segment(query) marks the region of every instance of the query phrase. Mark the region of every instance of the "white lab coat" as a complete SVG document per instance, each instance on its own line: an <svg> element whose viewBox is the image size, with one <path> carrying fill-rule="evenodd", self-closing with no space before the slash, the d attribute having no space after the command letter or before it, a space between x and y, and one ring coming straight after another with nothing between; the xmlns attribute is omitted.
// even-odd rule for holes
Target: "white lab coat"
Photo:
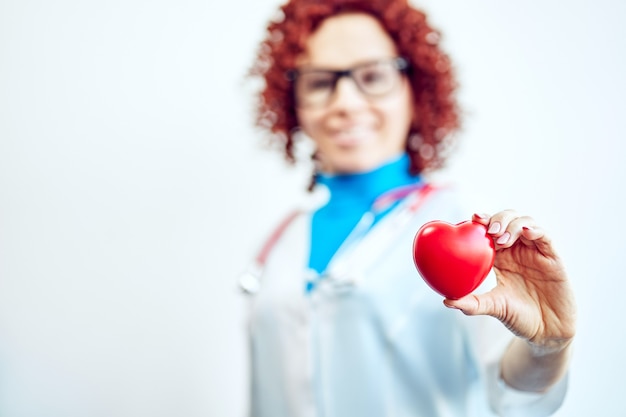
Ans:
<svg viewBox="0 0 626 417"><path fill-rule="evenodd" d="M422 281L413 264L411 251L414 234L424 222L437 219L456 223L468 218L468 213L461 213L452 190L442 189L430 195L415 214L407 209L415 196L410 196L377 224L362 238L357 237L349 247L342 250L329 263L330 276L324 277L310 294L305 294L304 285L311 272L307 270L310 239L311 212L303 213L292 222L272 249L260 278L260 290L250 297L251 383L251 416L258 417L386 417L422 416L427 417L548 416L562 404L566 389L566 378L545 395L524 393L509 389L499 378L498 361L512 336L501 323L489 316L469 317L443 306L442 297L435 293ZM495 283L491 277L478 291L486 290Z"/></svg>

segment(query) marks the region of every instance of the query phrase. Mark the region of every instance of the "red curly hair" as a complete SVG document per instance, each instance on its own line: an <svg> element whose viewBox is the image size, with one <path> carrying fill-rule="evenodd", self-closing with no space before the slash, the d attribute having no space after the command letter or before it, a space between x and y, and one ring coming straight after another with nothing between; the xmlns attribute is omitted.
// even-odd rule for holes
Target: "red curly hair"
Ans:
<svg viewBox="0 0 626 417"><path fill-rule="evenodd" d="M449 58L439 47L440 34L428 24L425 13L409 5L407 0L291 0L281 7L279 17L269 23L265 38L260 45L258 55L250 71L250 76L262 78L264 85L259 93L256 111L256 125L269 133L270 142L279 146L289 162L294 163L294 135L298 127L292 83L286 75L288 71L296 68L296 59L303 53L308 38L320 25L324 19L343 13L366 13L376 18L394 41L400 55L409 62L408 78L413 91L414 113L409 135L405 146L411 161L410 172L415 174L439 168L443 165L454 138L452 134L460 127L458 103L455 94L457 86Z"/></svg>

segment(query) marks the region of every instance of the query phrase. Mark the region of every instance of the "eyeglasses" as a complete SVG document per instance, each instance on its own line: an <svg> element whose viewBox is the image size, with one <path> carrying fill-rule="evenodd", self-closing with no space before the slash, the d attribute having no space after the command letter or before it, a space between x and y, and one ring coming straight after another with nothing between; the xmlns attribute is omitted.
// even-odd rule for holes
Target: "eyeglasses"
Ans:
<svg viewBox="0 0 626 417"><path fill-rule="evenodd" d="M337 84L341 78L348 77L352 79L361 93L368 97L377 98L390 94L400 84L401 74L405 73L409 66L405 58L398 57L367 62L344 70L300 69L289 71L287 75L294 85L294 91L297 107L323 107L329 103L336 89Z"/></svg>

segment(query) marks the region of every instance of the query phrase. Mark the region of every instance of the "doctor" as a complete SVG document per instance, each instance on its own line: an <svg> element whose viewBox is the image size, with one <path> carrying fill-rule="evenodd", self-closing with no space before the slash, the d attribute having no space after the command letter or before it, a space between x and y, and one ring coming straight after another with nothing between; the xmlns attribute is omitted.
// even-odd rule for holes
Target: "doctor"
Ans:
<svg viewBox="0 0 626 417"><path fill-rule="evenodd" d="M547 234L532 218L507 210L491 215L475 214L472 219L486 225L496 245L495 277L473 294L457 300L442 300L419 279L410 255L412 237L422 224L435 218L455 222L466 219L451 189L440 189L426 182L422 174L441 166L459 121L451 63L439 46L439 33L430 27L423 12L401 0L291 0L281 8L282 15L270 24L252 73L265 81L258 110L258 122L281 145L288 160L293 160L294 139L303 132L316 144L313 193L326 189L330 198L312 209L304 208L285 222L266 246L256 265L259 285L250 289L251 389L251 415L264 417L429 416L548 416L561 405L566 391L568 366L575 329L575 305L565 270Z"/></svg>

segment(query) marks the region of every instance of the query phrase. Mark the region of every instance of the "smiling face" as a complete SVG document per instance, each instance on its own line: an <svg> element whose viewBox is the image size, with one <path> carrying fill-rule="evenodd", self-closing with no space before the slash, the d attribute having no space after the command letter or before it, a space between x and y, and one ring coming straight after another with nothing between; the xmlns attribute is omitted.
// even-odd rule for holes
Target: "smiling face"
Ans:
<svg viewBox="0 0 626 417"><path fill-rule="evenodd" d="M321 106L296 108L299 126L316 144L321 167L324 172L333 174L366 172L403 153L412 118L412 95L409 83L405 76L399 74L399 85L385 96L369 97L363 94L351 78L343 77L338 80L333 94L328 102ZM365 14L350 13L329 18L308 39L305 51L298 61L299 68L315 68L329 70L346 70L367 62L396 57L397 51L394 42L375 18Z"/></svg>

